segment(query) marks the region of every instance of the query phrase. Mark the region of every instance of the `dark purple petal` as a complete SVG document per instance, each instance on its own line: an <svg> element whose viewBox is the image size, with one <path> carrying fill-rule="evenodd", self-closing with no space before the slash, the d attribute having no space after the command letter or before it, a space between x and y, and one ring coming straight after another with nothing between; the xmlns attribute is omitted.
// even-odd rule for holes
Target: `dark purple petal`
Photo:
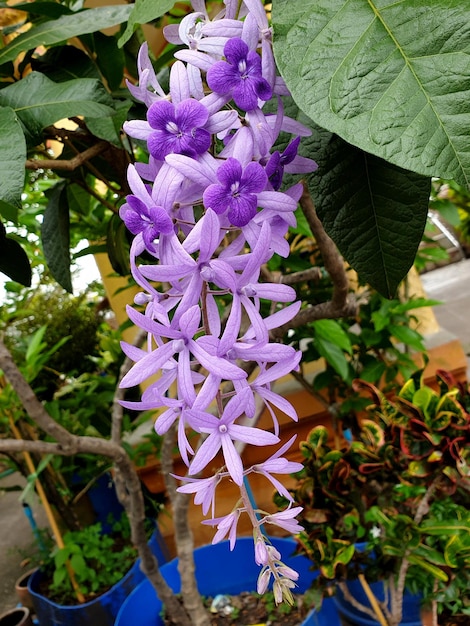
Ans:
<svg viewBox="0 0 470 626"><path fill-rule="evenodd" d="M188 147L187 151L182 149L180 153L189 156L198 155L202 154L208 150L211 144L211 136L209 132L202 128L198 128L193 130L191 136L187 135Z"/></svg>
<svg viewBox="0 0 470 626"><path fill-rule="evenodd" d="M296 156L300 142L300 136L294 139L285 149L281 156L281 164L285 165L292 162Z"/></svg>
<svg viewBox="0 0 470 626"><path fill-rule="evenodd" d="M234 86L240 81L240 75L237 68L223 61L219 61L212 66L208 71L206 75L206 80L209 87L215 93L223 95L229 94Z"/></svg>
<svg viewBox="0 0 470 626"><path fill-rule="evenodd" d="M155 207L150 207L149 212L150 220L158 230L160 232L164 234L168 234L172 232L173 228L173 221L167 213L162 207L154 206Z"/></svg>
<svg viewBox="0 0 470 626"><path fill-rule="evenodd" d="M245 111L249 111L254 109L257 107L258 99L256 80L248 78L244 79L240 78L239 82L233 87L232 96L235 103L239 108Z"/></svg>
<svg viewBox="0 0 470 626"><path fill-rule="evenodd" d="M242 61L246 61L247 57L249 54L249 49L246 43L242 39L234 37L228 40L224 47L224 55L229 63L236 66Z"/></svg>
<svg viewBox="0 0 470 626"><path fill-rule="evenodd" d="M203 192L203 202L206 209L210 208L219 215L224 213L228 209L229 196L225 187L217 184L212 184Z"/></svg>
<svg viewBox="0 0 470 626"><path fill-rule="evenodd" d="M257 203L257 197L253 194L244 194L235 198L231 198L230 203L230 209L228 213L228 217L232 224L238 227L243 227L256 215Z"/></svg>
<svg viewBox="0 0 470 626"><path fill-rule="evenodd" d="M176 105L176 111L175 120L179 128L184 132L189 132L195 127L199 128L205 125L208 119L209 113L205 106L196 100L191 99L187 99Z"/></svg>
<svg viewBox="0 0 470 626"><path fill-rule="evenodd" d="M257 76L261 77L262 73L262 63L261 58L258 53L253 50L248 52L246 59L247 69L250 75Z"/></svg>
<svg viewBox="0 0 470 626"><path fill-rule="evenodd" d="M231 186L236 183L240 182L243 173L242 166L238 160L234 158L230 157L218 168L217 173L217 178L227 189L228 192Z"/></svg>
<svg viewBox="0 0 470 626"><path fill-rule="evenodd" d="M264 190L267 183L267 176L265 171L259 163L254 162L250 162L245 169L240 181L241 183L240 187L245 191L253 193L258 193Z"/></svg>
<svg viewBox="0 0 470 626"><path fill-rule="evenodd" d="M179 142L177 136L163 131L154 131L149 137L147 141L148 150L155 159L162 161L168 154L179 153Z"/></svg>
<svg viewBox="0 0 470 626"><path fill-rule="evenodd" d="M258 96L261 100L266 101L270 100L272 96L272 89L268 82L263 78L257 77L256 91Z"/></svg>
<svg viewBox="0 0 470 626"><path fill-rule="evenodd" d="M266 174L270 179L276 171L280 164L281 158L280 152L276 150L270 157L266 164L265 169Z"/></svg>
<svg viewBox="0 0 470 626"><path fill-rule="evenodd" d="M152 104L148 110L147 115L147 119L151 127L157 130L165 131L167 127L168 122L176 123L175 114L175 109L174 105L166 100L162 100Z"/></svg>

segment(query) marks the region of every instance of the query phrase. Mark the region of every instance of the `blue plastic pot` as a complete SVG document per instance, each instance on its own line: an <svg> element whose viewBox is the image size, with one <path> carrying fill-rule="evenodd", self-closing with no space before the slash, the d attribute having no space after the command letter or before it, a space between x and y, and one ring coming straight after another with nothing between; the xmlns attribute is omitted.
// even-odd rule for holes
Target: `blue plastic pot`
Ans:
<svg viewBox="0 0 470 626"><path fill-rule="evenodd" d="M260 568L253 559L253 538L238 538L234 551L230 551L228 541L196 549L194 555L199 592L203 595L212 596L219 594L238 594L244 591L255 591ZM163 622L160 616L162 604L147 578L132 592L123 604L118 614L115 626L161 626ZM294 540L288 539L273 539L272 543L282 554L284 563L299 572L298 592L302 593L308 589L317 574L311 570L312 561L302 556L292 556L295 546ZM162 575L176 594L181 590L180 577L177 568L178 562L176 558L161 568ZM330 602L326 600L324 610L325 622L320 621L311 614L304 622L302 626L334 626L338 623L334 608Z"/></svg>
<svg viewBox="0 0 470 626"><path fill-rule="evenodd" d="M113 626L120 607L129 595L146 577L140 569L140 558L131 568L123 578L105 593L90 601L82 604L70 606L62 605L56 603L40 593L40 586L44 575L40 570L36 570L28 581L28 589L31 595L39 625L44 626ZM160 564L166 563L168 559L167 549L157 528L148 543Z"/></svg>
<svg viewBox="0 0 470 626"><path fill-rule="evenodd" d="M338 613L345 617L347 621L356 626L380 626L379 622L373 619L356 608L347 600L339 587L337 586L334 600ZM414 595L405 590L403 601L403 618L399 626L422 626L421 615L421 603L422 597L419 595ZM367 608L372 608L362 585L358 579L344 581L351 595L359 602ZM385 598L385 587L382 581L369 584L374 595L380 602L384 602ZM361 542L355 544L358 551L364 551L367 543Z"/></svg>
<svg viewBox="0 0 470 626"><path fill-rule="evenodd" d="M343 615L349 622L355 626L380 626L379 622L355 608L346 599L338 587L334 599L339 614ZM414 595L405 590L403 601L403 618L399 626L422 626L421 615L421 595ZM370 603L359 580L345 581L352 596L358 601L366 607L371 608ZM385 598L385 592L383 582L370 583L371 590L379 601L383 602Z"/></svg>

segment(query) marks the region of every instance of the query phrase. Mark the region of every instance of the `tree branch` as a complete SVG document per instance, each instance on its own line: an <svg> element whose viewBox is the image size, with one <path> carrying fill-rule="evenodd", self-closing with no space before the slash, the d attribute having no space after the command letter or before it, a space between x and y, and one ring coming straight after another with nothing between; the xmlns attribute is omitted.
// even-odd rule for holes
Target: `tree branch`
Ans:
<svg viewBox="0 0 470 626"><path fill-rule="evenodd" d="M7 439L0 440L0 452L13 451L28 451L46 454L55 454L66 456L82 453L95 454L106 456L114 461L116 470L120 474L128 496L122 503L130 520L132 541L138 551L141 561L141 567L155 589L159 597L166 607L171 621L177 626L191 626L190 619L160 572L157 561L147 542L144 522L145 518L145 509L140 480L134 467L124 448L113 441L87 436L77 436L70 433L55 421L44 408L14 362L9 351L0 338L0 368L18 396L27 414L42 429L57 441L53 442Z"/></svg>
<svg viewBox="0 0 470 626"><path fill-rule="evenodd" d="M110 146L106 141L101 141L82 152L78 154L74 157L68 160L58 159L27 159L25 165L26 169L34 170L45 169L57 170L72 171L83 165L90 159L105 151Z"/></svg>
<svg viewBox="0 0 470 626"><path fill-rule="evenodd" d="M290 322L273 331L272 335L273 339L280 339L291 329L300 327L310 322L321 319L337 319L343 317L353 317L357 314L358 304L354 296L349 294L349 284L343 260L333 241L327 234L317 214L306 183L304 183L304 190L300 200L300 204L322 256L325 268L333 281L333 294L330 301L311 306L301 310Z"/></svg>

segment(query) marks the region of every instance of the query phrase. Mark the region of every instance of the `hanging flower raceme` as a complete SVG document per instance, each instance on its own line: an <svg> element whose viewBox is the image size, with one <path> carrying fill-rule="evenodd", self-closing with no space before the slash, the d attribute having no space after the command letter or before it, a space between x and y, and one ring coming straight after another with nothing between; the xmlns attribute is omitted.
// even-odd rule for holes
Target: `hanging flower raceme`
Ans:
<svg viewBox="0 0 470 626"><path fill-rule="evenodd" d="M129 136L146 142L150 161L129 167L128 179L131 192L119 213L134 238L129 266L141 291L128 311L129 319L148 334L144 348L123 344L123 350L135 363L120 384L125 387L148 383L140 401L122 403L135 410L160 409L154 428L163 435L176 423L181 457L188 468L178 491L192 494L210 518L203 523L216 527L214 543L229 535L231 548L235 545L239 517L246 514L253 523L255 561L261 566L258 590L263 593L272 579L276 601L290 600L297 574L283 565L281 556L270 544L261 527L271 524L294 534L302 530L295 518L299 512L278 476L300 471L301 465L284 457L295 437L279 448L279 426L274 408L296 421L297 415L291 404L272 389L277 379L297 368L301 355L290 346L270 341L270 331L288 323L299 310L292 287L261 281L262 267L276 254L288 255L287 228L296 224L295 213L302 185L282 189L284 171L304 173L315 169L315 162L297 155L300 137L309 133L303 126L285 116L280 94L286 92L281 79L276 76L271 47L271 33L261 0L225 1L225 9L211 21L201 0L193 1L195 12L185 17L179 25L165 28L169 41L189 47L174 54L179 60L172 65L168 94L159 85L145 46L139 51L139 86L129 85L132 95L148 107L146 119L126 121L124 128ZM255 509L245 485L252 473L265 477L291 504L278 514ZM216 518L218 486L229 479L240 488L240 496L230 513ZM245 468L241 454L244 446L270 447L264 462ZM257 427L257 405L264 404L273 418L273 433ZM295 135L283 152L272 148L281 130ZM263 105L276 93L277 113L264 114ZM211 477L208 469L221 454L223 466ZM200 439L196 448L187 433L192 430Z"/></svg>

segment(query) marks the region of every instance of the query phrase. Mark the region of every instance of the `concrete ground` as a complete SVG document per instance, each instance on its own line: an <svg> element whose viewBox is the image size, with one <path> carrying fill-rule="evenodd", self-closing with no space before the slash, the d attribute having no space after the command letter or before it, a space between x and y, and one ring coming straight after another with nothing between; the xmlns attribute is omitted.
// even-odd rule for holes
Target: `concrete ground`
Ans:
<svg viewBox="0 0 470 626"><path fill-rule="evenodd" d="M27 557L36 551L34 537L30 523L19 500L21 491L6 491L7 487L19 486L23 489L27 483L21 475L13 474L0 480L0 614L16 606L17 600L14 590L15 581L26 571L31 568ZM46 528L47 524L43 509L34 494L30 493L26 499L31 506L35 520L39 528Z"/></svg>
<svg viewBox="0 0 470 626"><path fill-rule="evenodd" d="M8 486L25 484L24 480L16 475L11 475L0 480L0 613L16 606L17 602L14 590L14 582L29 566L22 564L28 551L34 547L34 536L29 522L18 499L20 492L8 492L3 490ZM443 301L441 305L435 307L434 311L441 328L459 339L467 355L470 355L470 258L432 271L422 275L422 281L427 297ZM38 526L43 529L47 526L43 509L34 497L30 502Z"/></svg>

